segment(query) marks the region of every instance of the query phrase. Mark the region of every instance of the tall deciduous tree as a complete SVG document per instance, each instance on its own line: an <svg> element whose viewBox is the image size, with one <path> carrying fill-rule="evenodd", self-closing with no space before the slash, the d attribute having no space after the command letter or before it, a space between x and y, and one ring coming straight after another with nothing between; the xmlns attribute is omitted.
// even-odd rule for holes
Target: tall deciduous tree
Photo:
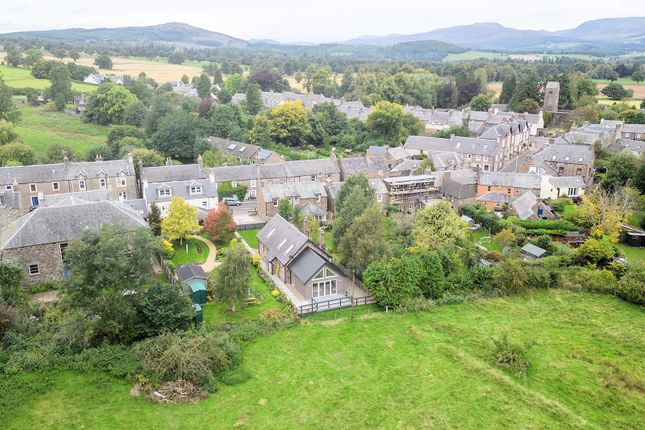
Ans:
<svg viewBox="0 0 645 430"><path fill-rule="evenodd" d="M342 237L338 248L337 249L344 264L360 276L370 263L381 259L387 257L389 249L385 236L384 223L384 218L380 208L375 206L366 209L362 214L355 218Z"/></svg>
<svg viewBox="0 0 645 430"><path fill-rule="evenodd" d="M161 234L170 240L182 240L188 236L199 231L199 227L197 215L197 208L188 204L182 197L173 197L168 208L168 214L161 222Z"/></svg>
<svg viewBox="0 0 645 430"><path fill-rule="evenodd" d="M94 63L97 66L101 69L112 69L113 63L111 58L107 55L101 54L96 57Z"/></svg>
<svg viewBox="0 0 645 430"><path fill-rule="evenodd" d="M196 84L196 89L200 98L205 99L211 97L211 81L206 73L202 73L198 78Z"/></svg>
<svg viewBox="0 0 645 430"><path fill-rule="evenodd" d="M66 103L72 99L71 80L68 68L64 64L60 63L55 65L50 71L49 78L51 84L49 90L49 96L54 102L56 110L61 111L65 108Z"/></svg>
<svg viewBox="0 0 645 430"><path fill-rule="evenodd" d="M256 83L251 83L253 84L249 84L246 93L246 104L247 112L252 116L256 115L260 110L264 107L261 95L260 85Z"/></svg>
<svg viewBox="0 0 645 430"><path fill-rule="evenodd" d="M249 266L250 258L247 252L240 243L233 242L227 251L221 264L215 272L213 289L216 300L226 303L234 313L236 310L236 304L247 297L249 293L249 285L250 279Z"/></svg>
<svg viewBox="0 0 645 430"><path fill-rule="evenodd" d="M195 113L182 111L176 111L163 118L160 122L157 131L152 135L150 143L153 148L170 157L182 160L193 160L208 147L199 136L198 118Z"/></svg>
<svg viewBox="0 0 645 430"><path fill-rule="evenodd" d="M170 285L155 285L143 293L141 300L137 307L142 316L141 327L142 334L148 337L155 336L167 331L187 330L191 324L193 313L191 301L178 285Z"/></svg>
<svg viewBox="0 0 645 430"><path fill-rule="evenodd" d="M364 190L359 186L354 186L349 193L347 199L348 203L343 205L341 210L336 212L336 218L333 223L333 245L334 249L338 249L342 239L356 218L362 214L366 209L375 203L375 199L374 195L366 196Z"/></svg>
<svg viewBox="0 0 645 430"><path fill-rule="evenodd" d="M269 126L269 130L272 137L276 142L285 144L291 146L298 146L306 143L311 133L311 127L308 114L302 102L298 101L288 102L282 104L272 109L270 116Z"/></svg>
<svg viewBox="0 0 645 430"><path fill-rule="evenodd" d="M110 124L122 124L126 108L132 103L137 101L136 96L124 87L109 83L102 83L95 92L91 94L87 102L86 108L84 113L86 122L94 122L105 125Z"/></svg>
<svg viewBox="0 0 645 430"><path fill-rule="evenodd" d="M13 124L3 119L0 119L0 145L5 145L3 144L11 143L18 140L18 133L16 132Z"/></svg>
<svg viewBox="0 0 645 430"><path fill-rule="evenodd" d="M292 217L294 210L294 208L290 200L286 198L284 198L279 200L278 207L278 214L283 218L286 220L290 220Z"/></svg>
<svg viewBox="0 0 645 430"><path fill-rule="evenodd" d="M226 204L222 202L214 209L210 210L203 224L203 231L209 234L211 239L212 240L219 243L228 243L233 237L236 225L234 221L230 210Z"/></svg>
<svg viewBox="0 0 645 430"><path fill-rule="evenodd" d="M0 73L0 119L16 123L20 118L20 113L17 109L12 99L12 94L11 90L7 85L4 80Z"/></svg>
<svg viewBox="0 0 645 430"><path fill-rule="evenodd" d="M414 228L412 232L415 248L421 250L436 249L445 244L454 244L458 245L467 242L467 226L452 209L447 201L441 201L426 207L417 212Z"/></svg>

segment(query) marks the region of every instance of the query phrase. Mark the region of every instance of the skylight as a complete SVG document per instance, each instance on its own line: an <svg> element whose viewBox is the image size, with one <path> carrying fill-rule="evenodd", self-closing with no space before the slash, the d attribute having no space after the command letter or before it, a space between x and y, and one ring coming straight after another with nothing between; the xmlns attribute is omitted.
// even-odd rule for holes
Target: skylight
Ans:
<svg viewBox="0 0 645 430"><path fill-rule="evenodd" d="M237 151L242 152L244 152L247 148L247 146L243 146Z"/></svg>
<svg viewBox="0 0 645 430"><path fill-rule="evenodd" d="M230 144L228 147L229 150L234 150L237 146L237 144Z"/></svg>
<svg viewBox="0 0 645 430"><path fill-rule="evenodd" d="M287 241L287 239L283 239L279 245L278 244L278 249L280 249Z"/></svg>
<svg viewBox="0 0 645 430"><path fill-rule="evenodd" d="M565 161L567 161L571 158L568 156L567 156L565 157Z"/></svg>
<svg viewBox="0 0 645 430"><path fill-rule="evenodd" d="M293 244L291 245L286 249L284 253L286 254L284 255L288 255L289 253L293 248L294 247Z"/></svg>
<svg viewBox="0 0 645 430"><path fill-rule="evenodd" d="M267 238L270 238L275 231L276 229L274 228L268 233Z"/></svg>

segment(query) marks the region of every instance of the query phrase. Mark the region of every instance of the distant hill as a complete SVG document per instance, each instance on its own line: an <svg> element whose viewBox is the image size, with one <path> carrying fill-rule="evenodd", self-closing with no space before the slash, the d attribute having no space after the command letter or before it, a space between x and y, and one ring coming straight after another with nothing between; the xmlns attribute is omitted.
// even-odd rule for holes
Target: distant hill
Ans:
<svg viewBox="0 0 645 430"><path fill-rule="evenodd" d="M422 33L404 35L398 34L393 34L382 36L368 35L343 42L350 45L365 45L388 46L400 43L427 40L443 41L472 49L478 49L510 51L525 50L531 51L542 50L565 49L573 50L580 49L588 50L594 47L611 47L631 49L645 48L645 18L613 18L586 22L573 29L555 32L527 30L522 30L506 27L496 23L480 23L449 27Z"/></svg>
<svg viewBox="0 0 645 430"><path fill-rule="evenodd" d="M181 23L166 23L153 26L85 29L77 28L58 30L34 31L28 31L2 34L3 38L34 38L51 41L76 42L89 42L93 41L129 43L148 42L155 42L191 46L220 47L220 46L239 47L246 47L248 42L227 35L195 27Z"/></svg>

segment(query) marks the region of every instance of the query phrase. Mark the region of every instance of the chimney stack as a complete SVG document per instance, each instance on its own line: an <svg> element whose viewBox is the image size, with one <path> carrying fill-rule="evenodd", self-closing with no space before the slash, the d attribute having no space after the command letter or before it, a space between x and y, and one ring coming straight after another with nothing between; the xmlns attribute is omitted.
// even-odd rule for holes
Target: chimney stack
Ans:
<svg viewBox="0 0 645 430"><path fill-rule="evenodd" d="M128 154L128 162L131 164L133 164L133 155L132 151L129 151Z"/></svg>
<svg viewBox="0 0 645 430"><path fill-rule="evenodd" d="M303 220L303 232L307 237L309 234L309 219L306 215Z"/></svg>
<svg viewBox="0 0 645 430"><path fill-rule="evenodd" d="M204 167L203 166L203 158L201 154L197 157L197 163L200 168Z"/></svg>
<svg viewBox="0 0 645 430"><path fill-rule="evenodd" d="M319 233L319 245L321 249L325 250L325 233L323 228L320 228Z"/></svg>
<svg viewBox="0 0 645 430"><path fill-rule="evenodd" d="M70 161L68 156L67 155L66 153L63 159L64 167L65 169L69 168L69 161Z"/></svg>

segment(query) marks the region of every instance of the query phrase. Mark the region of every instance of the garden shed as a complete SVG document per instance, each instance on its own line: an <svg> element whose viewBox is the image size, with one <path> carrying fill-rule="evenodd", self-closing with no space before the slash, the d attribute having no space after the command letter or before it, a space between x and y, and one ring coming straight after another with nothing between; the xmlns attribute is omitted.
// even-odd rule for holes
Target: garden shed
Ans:
<svg viewBox="0 0 645 430"><path fill-rule="evenodd" d="M188 264L180 267L177 271L178 280L182 287L183 291L191 297L193 303L201 305L206 304L206 296L208 276L200 266Z"/></svg>

